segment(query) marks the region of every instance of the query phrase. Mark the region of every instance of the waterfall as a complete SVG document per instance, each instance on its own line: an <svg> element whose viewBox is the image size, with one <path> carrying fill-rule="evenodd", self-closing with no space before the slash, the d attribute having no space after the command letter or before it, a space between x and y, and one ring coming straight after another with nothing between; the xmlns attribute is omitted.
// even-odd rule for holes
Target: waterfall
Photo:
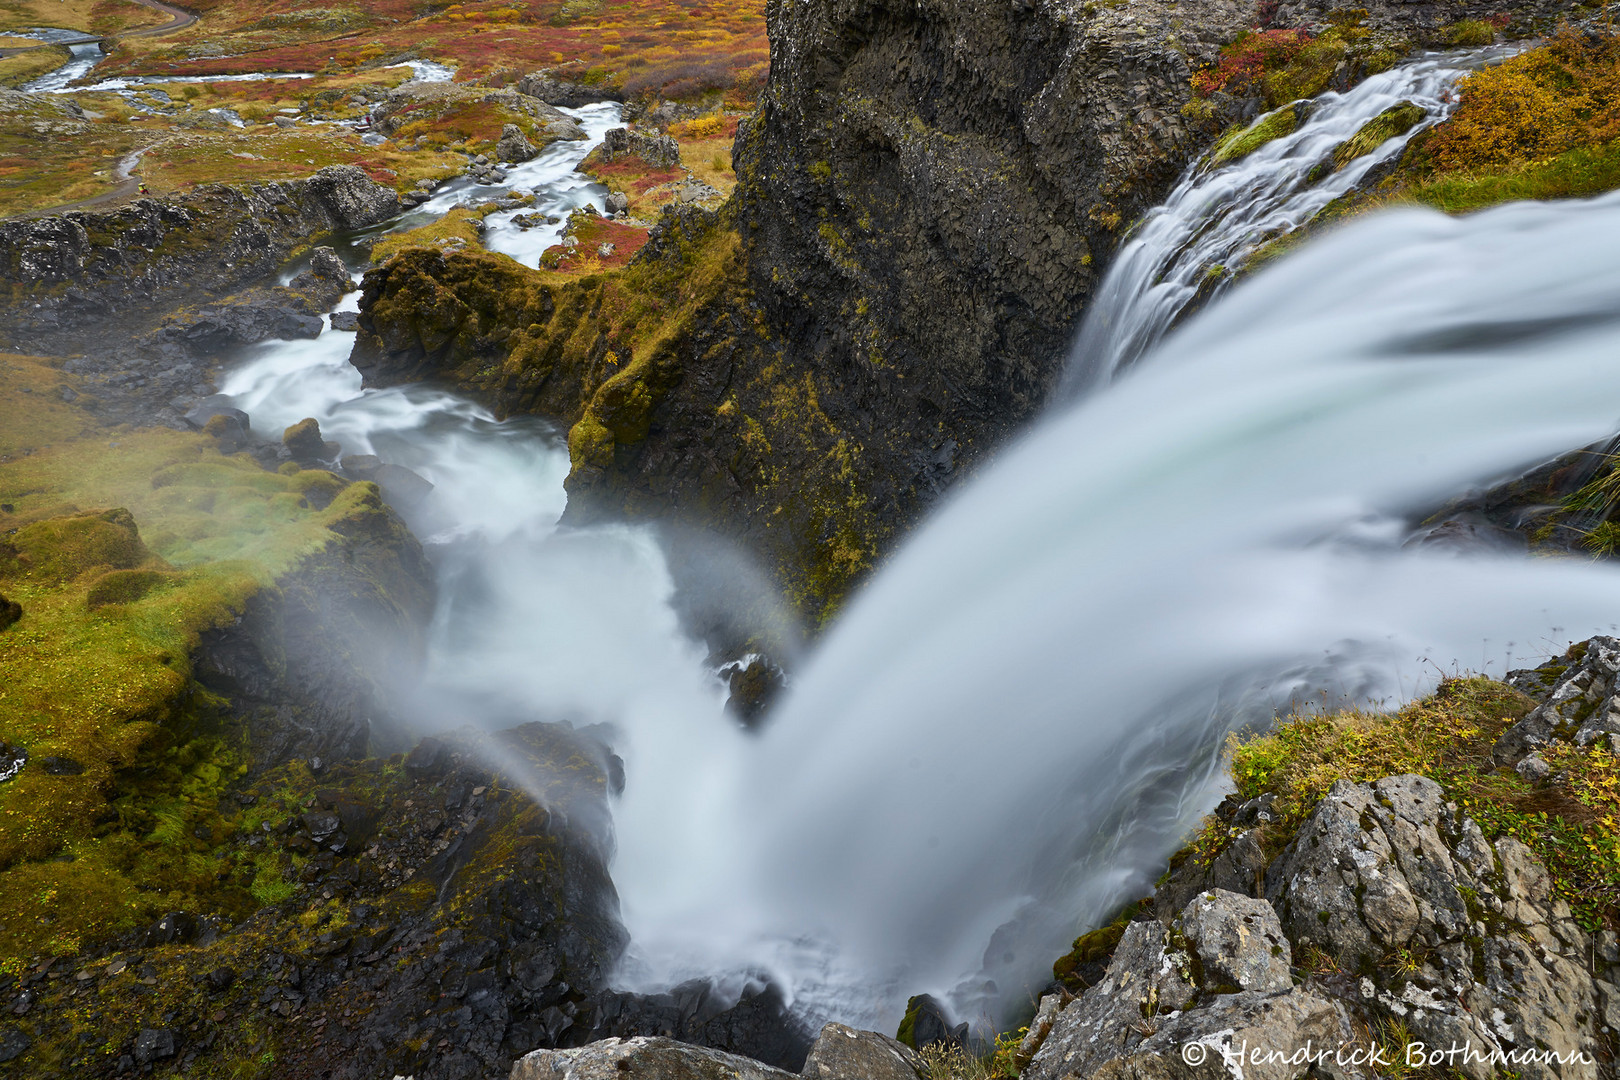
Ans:
<svg viewBox="0 0 1620 1080"><path fill-rule="evenodd" d="M634 946L618 978L629 988L659 988L693 975L776 978L805 1016L893 1029L908 993L936 991L971 1019L1026 1002L1074 935L1149 889L1165 858L1224 789L1219 754L1226 732L1301 702L1398 704L1432 687L1439 669L1495 672L1616 624L1620 575L1588 560L1461 556L1401 547L1412 520L1450 497L1612 433L1620 405L1613 322L1620 317L1620 197L1513 206L1458 219L1409 210L1354 222L1251 276L1156 345L1150 362L1100 360L1092 394L1054 409L917 529L830 631L761 735L746 735L722 716L723 689L670 611L671 577L650 534L634 527L557 531L567 453L544 424L503 424L456 396L421 387L365 392L344 362L347 334L261 348L227 383L261 430L315 414L329 436L415 468L439 486L412 522L434 552L444 600L419 701L423 726L500 725L542 716L611 723L626 768L613 871ZM1351 169L1312 187L1289 179L1396 99L1441 108L1451 62L1430 58L1321 105L1301 131L1221 171L1201 166L1136 237L1104 286L1095 320L1145 347L1175 321L1206 258L1234 263L1278 222L1297 224ZM544 166L552 200L581 198L560 159ZM1244 195L1227 186L1239 173L1256 181ZM1375 168L1397 145L1352 168Z"/></svg>
<svg viewBox="0 0 1620 1080"><path fill-rule="evenodd" d="M1455 86L1464 75L1513 51L1510 45L1457 53L1431 54L1369 78L1345 93L1329 92L1286 108L1310 109L1298 128L1231 162L1221 163L1211 151L1191 166L1166 200L1132 230L1089 306L1059 397L1067 398L1108 381L1150 349L1195 302L1217 295L1260 246L1307 224L1334 200L1361 188L1399 158L1412 138L1447 117L1456 103ZM1407 102L1420 108L1423 118L1404 132L1336 168L1333 154L1382 111Z"/></svg>
<svg viewBox="0 0 1620 1080"><path fill-rule="evenodd" d="M631 784L650 767L688 775L688 798L659 806L657 821L620 816L621 844L663 844L656 876L625 860L615 870L644 977L652 981L752 963L789 983L806 1013L891 1028L908 992L945 992L969 1018L1029 999L1073 935L1148 891L1169 853L1223 790L1216 759L1225 731L1295 702L1397 704L1429 689L1439 671L1494 671L1612 627L1620 617L1620 573L1588 560L1464 557L1401 548L1411 520L1457 493L1605 436L1620 417L1620 359L1614 348L1620 289L1620 195L1589 202L1515 205L1457 220L1415 209L1355 222L1254 276L1168 338L1153 357L1077 405L1054 413L954 496L885 567L827 637L763 736L739 761L709 759L701 731L678 760L630 763Z"/></svg>

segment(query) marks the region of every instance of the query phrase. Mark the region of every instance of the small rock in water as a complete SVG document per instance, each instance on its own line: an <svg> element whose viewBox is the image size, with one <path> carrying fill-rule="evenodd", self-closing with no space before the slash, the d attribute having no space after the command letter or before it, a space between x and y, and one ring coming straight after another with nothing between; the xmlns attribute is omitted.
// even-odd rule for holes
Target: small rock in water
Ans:
<svg viewBox="0 0 1620 1080"><path fill-rule="evenodd" d="M384 499L396 507L408 508L417 504L433 490L434 484L407 468L392 464L383 464L375 471L373 479L381 488Z"/></svg>
<svg viewBox="0 0 1620 1080"><path fill-rule="evenodd" d="M380 458L375 455L348 455L343 457L340 463L341 470L348 476L357 480L369 480L373 479L377 471L383 464Z"/></svg>
<svg viewBox="0 0 1620 1080"><path fill-rule="evenodd" d="M330 323L333 330L348 332L358 331L358 312L350 311L335 311L330 314Z"/></svg>
<svg viewBox="0 0 1620 1080"><path fill-rule="evenodd" d="M313 418L306 418L286 428L283 435L283 444L295 462L306 465L318 464L336 459L341 449L339 442L323 441L318 422Z"/></svg>

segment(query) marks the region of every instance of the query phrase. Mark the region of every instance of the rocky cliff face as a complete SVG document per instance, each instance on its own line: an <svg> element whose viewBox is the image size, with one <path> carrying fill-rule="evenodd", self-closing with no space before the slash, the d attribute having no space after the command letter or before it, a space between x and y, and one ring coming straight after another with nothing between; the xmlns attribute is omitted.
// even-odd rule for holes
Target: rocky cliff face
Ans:
<svg viewBox="0 0 1620 1080"><path fill-rule="evenodd" d="M914 3L771 3L772 77L757 115L738 131L738 225L748 238L751 278L771 320L793 344L789 354L824 385L823 404L840 419L871 415L867 447L887 457L881 469L922 490L931 455L952 442L959 458L970 458L1031 416L1053 384L1078 317L1125 227L1153 205L1209 135L1180 116L1191 73L1256 18L1254 5L1240 2L1107 4L967 2Z"/></svg>
<svg viewBox="0 0 1620 1080"><path fill-rule="evenodd" d="M261 280L278 270L291 254L322 234L374 225L399 211L398 197L354 166L328 166L304 180L266 183L242 188L214 185L169 200L143 199L119 208L0 223L0 276L10 283L9 293L0 298L0 347L24 352L63 355L126 342L131 332L147 328L176 306L198 303Z"/></svg>
<svg viewBox="0 0 1620 1080"><path fill-rule="evenodd" d="M356 362L375 383L442 373L508 411L539 409L572 426L571 515L673 516L743 538L772 563L785 590L812 619L825 615L952 478L1034 413L1057 377L1074 323L1123 229L1156 200L1210 134L1181 117L1190 72L1253 19L1252 4L1012 5L955 0L939 3L771 4L772 82L735 146L739 191L717 218L689 208L669 215L631 268L617 278L525 286L531 300L492 302L487 282L511 274L470 260L399 260L368 275Z"/></svg>

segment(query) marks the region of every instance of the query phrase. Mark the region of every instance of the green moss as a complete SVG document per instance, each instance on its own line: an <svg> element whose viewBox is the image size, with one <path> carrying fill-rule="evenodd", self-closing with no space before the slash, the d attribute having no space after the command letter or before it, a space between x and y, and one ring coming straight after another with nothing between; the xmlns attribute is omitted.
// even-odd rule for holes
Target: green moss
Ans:
<svg viewBox="0 0 1620 1080"><path fill-rule="evenodd" d="M1572 906L1582 924L1591 929L1614 917L1613 897L1620 893L1620 767L1606 750L1557 745L1542 751L1562 778L1556 799L1531 788L1510 770L1496 768L1491 750L1500 733L1528 712L1535 702L1509 687L1485 678L1446 679L1434 695L1388 715L1353 712L1294 718L1266 734L1233 742L1230 765L1241 799L1273 793L1278 819L1268 826L1263 844L1269 852L1284 846L1332 785L1341 780L1369 783L1386 776L1413 773L1433 778L1480 826L1488 840L1511 835L1526 843L1548 867L1555 891Z"/></svg>
<svg viewBox="0 0 1620 1080"><path fill-rule="evenodd" d="M1293 107L1289 106L1258 117L1247 126L1233 125L1216 143L1212 151L1212 161L1218 165L1225 164L1243 157L1269 142L1293 133L1298 127L1298 118Z"/></svg>
<svg viewBox="0 0 1620 1080"><path fill-rule="evenodd" d="M1469 19L1460 21L1452 25L1447 35L1450 44L1459 47L1480 47L1493 44L1496 36L1494 27L1486 21Z"/></svg>
<svg viewBox="0 0 1620 1080"><path fill-rule="evenodd" d="M1408 190L1412 198L1450 213L1465 213L1511 201L1583 198L1620 188L1620 139L1568 151L1549 160L1513 167L1481 170L1474 173L1440 174L1413 183Z"/></svg>
<svg viewBox="0 0 1620 1080"><path fill-rule="evenodd" d="M1333 155L1334 169L1341 169L1354 159L1373 152L1389 140L1405 133L1424 119L1425 114L1421 107L1409 101L1403 101L1379 114L1365 124L1348 140L1335 149Z"/></svg>

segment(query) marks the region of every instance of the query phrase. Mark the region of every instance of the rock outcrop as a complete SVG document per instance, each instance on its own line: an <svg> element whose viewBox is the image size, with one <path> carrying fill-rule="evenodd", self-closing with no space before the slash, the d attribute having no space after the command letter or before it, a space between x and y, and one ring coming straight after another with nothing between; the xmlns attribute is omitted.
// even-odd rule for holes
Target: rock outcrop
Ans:
<svg viewBox="0 0 1620 1080"><path fill-rule="evenodd" d="M185 195L164 199L144 199L116 208L0 223L0 275L17 284L0 313L0 346L28 352L62 355L123 345L181 305L199 305L275 274L295 249L322 235L372 225L398 211L398 197L354 166L328 166L307 179L243 186L207 185Z"/></svg>
<svg viewBox="0 0 1620 1080"><path fill-rule="evenodd" d="M552 106L574 108L601 101L624 101L623 92L611 85L591 85L559 77L549 70L540 70L525 75L516 83L515 90Z"/></svg>
<svg viewBox="0 0 1620 1080"><path fill-rule="evenodd" d="M921 1080L922 1064L910 1048L884 1035L831 1023L824 1026L808 1052L802 1071L797 1074L747 1058L658 1037L602 1040L577 1049L535 1051L515 1062L510 1080L713 1080L721 1076L737 1080Z"/></svg>
<svg viewBox="0 0 1620 1080"><path fill-rule="evenodd" d="M1569 906L1552 892L1547 871L1526 846L1509 836L1488 844L1479 827L1428 778L1402 774L1367 784L1339 781L1268 866L1254 841L1268 807L1247 805L1234 820L1251 825L1227 849L1250 842L1243 873L1217 860L1183 862L1160 887L1153 912L1125 926L1103 979L1059 1011L1024 1077L1047 1080L1073 1075L1228 1076L1240 1047L1327 1052L1331 1075L1357 1075L1347 1064L1351 1053L1372 1051L1363 1032L1401 1030L1427 1053L1463 1048L1446 1060L1449 1067L1478 1080L1508 1069L1539 1078L1595 1078L1604 1049L1606 1010L1615 993L1599 943L1578 925ZM1299 1061L1244 1060L1243 1075L1291 1078L1301 1070ZM1252 868L1264 875L1264 899L1246 893L1259 884ZM1406 1045L1381 1050L1403 1060ZM1610 935L1601 944L1620 957ZM1218 877L1239 890L1210 885Z"/></svg>
<svg viewBox="0 0 1620 1080"><path fill-rule="evenodd" d="M1535 709L1501 736L1493 749L1493 755L1500 764L1519 766L1535 753L1557 741L1582 747L1596 745L1620 754L1620 639L1599 635L1572 648L1568 653L1535 669L1510 672L1506 681L1517 689L1542 701ZM1535 779L1546 776L1544 770Z"/></svg>
<svg viewBox="0 0 1620 1080"><path fill-rule="evenodd" d="M1243 1053L1245 1047L1287 1048L1340 1045L1355 1035L1344 1008L1319 992L1293 986L1288 971L1292 956L1274 910L1267 903L1215 890L1195 898L1169 927L1155 921L1131 922L1116 949L1104 980L1058 1012L1045 1039L1022 1076L1034 1080L1057 1080L1067 1076L1222 1077L1232 1075L1224 1055ZM1296 1063L1246 1062L1241 1075L1268 1080L1292 1080L1301 1071ZM1189 1044L1204 1048L1188 1056Z"/></svg>

